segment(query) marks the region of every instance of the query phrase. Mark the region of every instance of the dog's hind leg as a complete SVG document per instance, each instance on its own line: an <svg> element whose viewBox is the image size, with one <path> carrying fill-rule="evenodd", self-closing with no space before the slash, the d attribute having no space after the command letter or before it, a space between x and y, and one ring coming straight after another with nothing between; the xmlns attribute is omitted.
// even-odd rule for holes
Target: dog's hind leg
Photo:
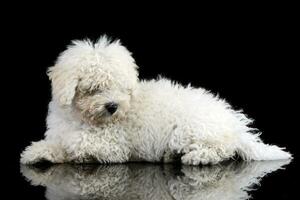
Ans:
<svg viewBox="0 0 300 200"><path fill-rule="evenodd" d="M53 163L60 163L64 162L65 157L62 148L60 148L57 144L53 144L50 142L46 140L40 140L42 141L34 142L23 151L21 155L21 163L24 164L35 164L40 162L47 161Z"/></svg>
<svg viewBox="0 0 300 200"><path fill-rule="evenodd" d="M190 145L183 149L183 155L181 158L182 163L188 165L195 165L204 164L202 165L209 164L216 164L220 162L228 159L234 156L234 151L231 150L227 148L222 148L222 146L215 144L211 144L203 142L198 142L200 143L194 143Z"/></svg>
<svg viewBox="0 0 300 200"><path fill-rule="evenodd" d="M235 155L235 146L236 140L233 134L225 134L214 136L207 134L203 134L196 132L197 128L186 126L182 127L178 125L178 128L174 130L169 140L168 147L172 152L174 152L181 157L181 162L187 165L212 164L216 164L232 157Z"/></svg>

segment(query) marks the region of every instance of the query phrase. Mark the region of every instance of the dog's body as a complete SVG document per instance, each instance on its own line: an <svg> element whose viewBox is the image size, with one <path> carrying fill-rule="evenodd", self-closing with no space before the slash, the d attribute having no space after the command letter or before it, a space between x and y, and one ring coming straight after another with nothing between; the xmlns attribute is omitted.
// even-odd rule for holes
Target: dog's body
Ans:
<svg viewBox="0 0 300 200"><path fill-rule="evenodd" d="M214 164L230 158L237 154L246 160L260 160L287 159L292 156L277 146L263 144L256 133L249 125L252 121L239 111L234 111L229 104L201 88L184 87L178 84L173 83L166 79L161 79L149 81L139 81L137 77L136 65L129 52L117 41L111 43L103 36L95 45L88 41L76 41L59 58L55 66L49 69L49 75L52 82L53 98L49 105L49 112L47 120L48 129L44 140L35 142L22 153L21 163L31 164L45 160L55 163L71 162L84 163L88 162L117 163L130 161L171 162L180 157L183 164Z"/></svg>

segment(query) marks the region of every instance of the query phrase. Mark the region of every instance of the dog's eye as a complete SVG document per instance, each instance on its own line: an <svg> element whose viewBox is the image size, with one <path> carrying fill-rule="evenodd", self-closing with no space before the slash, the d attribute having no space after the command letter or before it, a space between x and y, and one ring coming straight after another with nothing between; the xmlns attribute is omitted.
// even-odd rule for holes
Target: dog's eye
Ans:
<svg viewBox="0 0 300 200"><path fill-rule="evenodd" d="M95 94L100 94L104 91L101 89L97 89L96 91L95 89Z"/></svg>
<svg viewBox="0 0 300 200"><path fill-rule="evenodd" d="M98 90L100 89L97 90L93 90L88 92L88 95L93 95L102 93L102 90Z"/></svg>

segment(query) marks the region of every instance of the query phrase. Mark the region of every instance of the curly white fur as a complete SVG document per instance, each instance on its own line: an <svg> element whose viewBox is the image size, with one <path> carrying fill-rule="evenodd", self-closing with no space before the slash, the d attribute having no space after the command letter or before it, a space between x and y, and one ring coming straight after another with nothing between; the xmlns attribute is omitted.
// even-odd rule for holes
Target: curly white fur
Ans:
<svg viewBox="0 0 300 200"><path fill-rule="evenodd" d="M75 41L59 57L55 65L49 69L49 76L52 82L52 100L49 104L49 111L47 119L47 129L44 140L32 143L21 155L21 163L32 164L45 160L55 163L73 162L80 163L89 162L112 163L120 163L128 161L172 162L176 157L181 156L182 163L190 165L207 164L214 164L232 157L237 154L246 160L262 160L285 159L291 158L291 154L276 146L264 144L260 139L255 129L248 126L253 121L248 118L240 111L233 110L230 105L223 100L201 88L185 87L164 78L148 81L139 81L136 64L129 51L118 41L111 42L104 35L95 44L88 40L84 41ZM109 113L105 106L111 102L119 106L115 113Z"/></svg>

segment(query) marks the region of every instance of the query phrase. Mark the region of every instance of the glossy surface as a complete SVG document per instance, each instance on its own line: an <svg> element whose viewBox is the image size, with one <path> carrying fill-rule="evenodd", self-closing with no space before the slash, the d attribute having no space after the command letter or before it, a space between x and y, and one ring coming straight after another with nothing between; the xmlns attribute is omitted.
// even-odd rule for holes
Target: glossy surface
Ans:
<svg viewBox="0 0 300 200"><path fill-rule="evenodd" d="M44 197L49 200L70 199L146 199L150 200L165 199L185 199L218 200L222 199L227 200L232 200L237 199L241 200L248 199L260 190L260 183L267 174L277 173L276 171L283 173L286 171L278 170L287 167L290 162L289 160L283 160L281 161L255 162L249 162L233 161L213 166L186 166L170 164L164 165L160 164L140 163L135 163L111 165L71 165L67 164L35 167L31 166L21 166L21 173L29 183L32 191L36 190L36 186L41 186L45 188ZM279 199L286 199L282 195Z"/></svg>

